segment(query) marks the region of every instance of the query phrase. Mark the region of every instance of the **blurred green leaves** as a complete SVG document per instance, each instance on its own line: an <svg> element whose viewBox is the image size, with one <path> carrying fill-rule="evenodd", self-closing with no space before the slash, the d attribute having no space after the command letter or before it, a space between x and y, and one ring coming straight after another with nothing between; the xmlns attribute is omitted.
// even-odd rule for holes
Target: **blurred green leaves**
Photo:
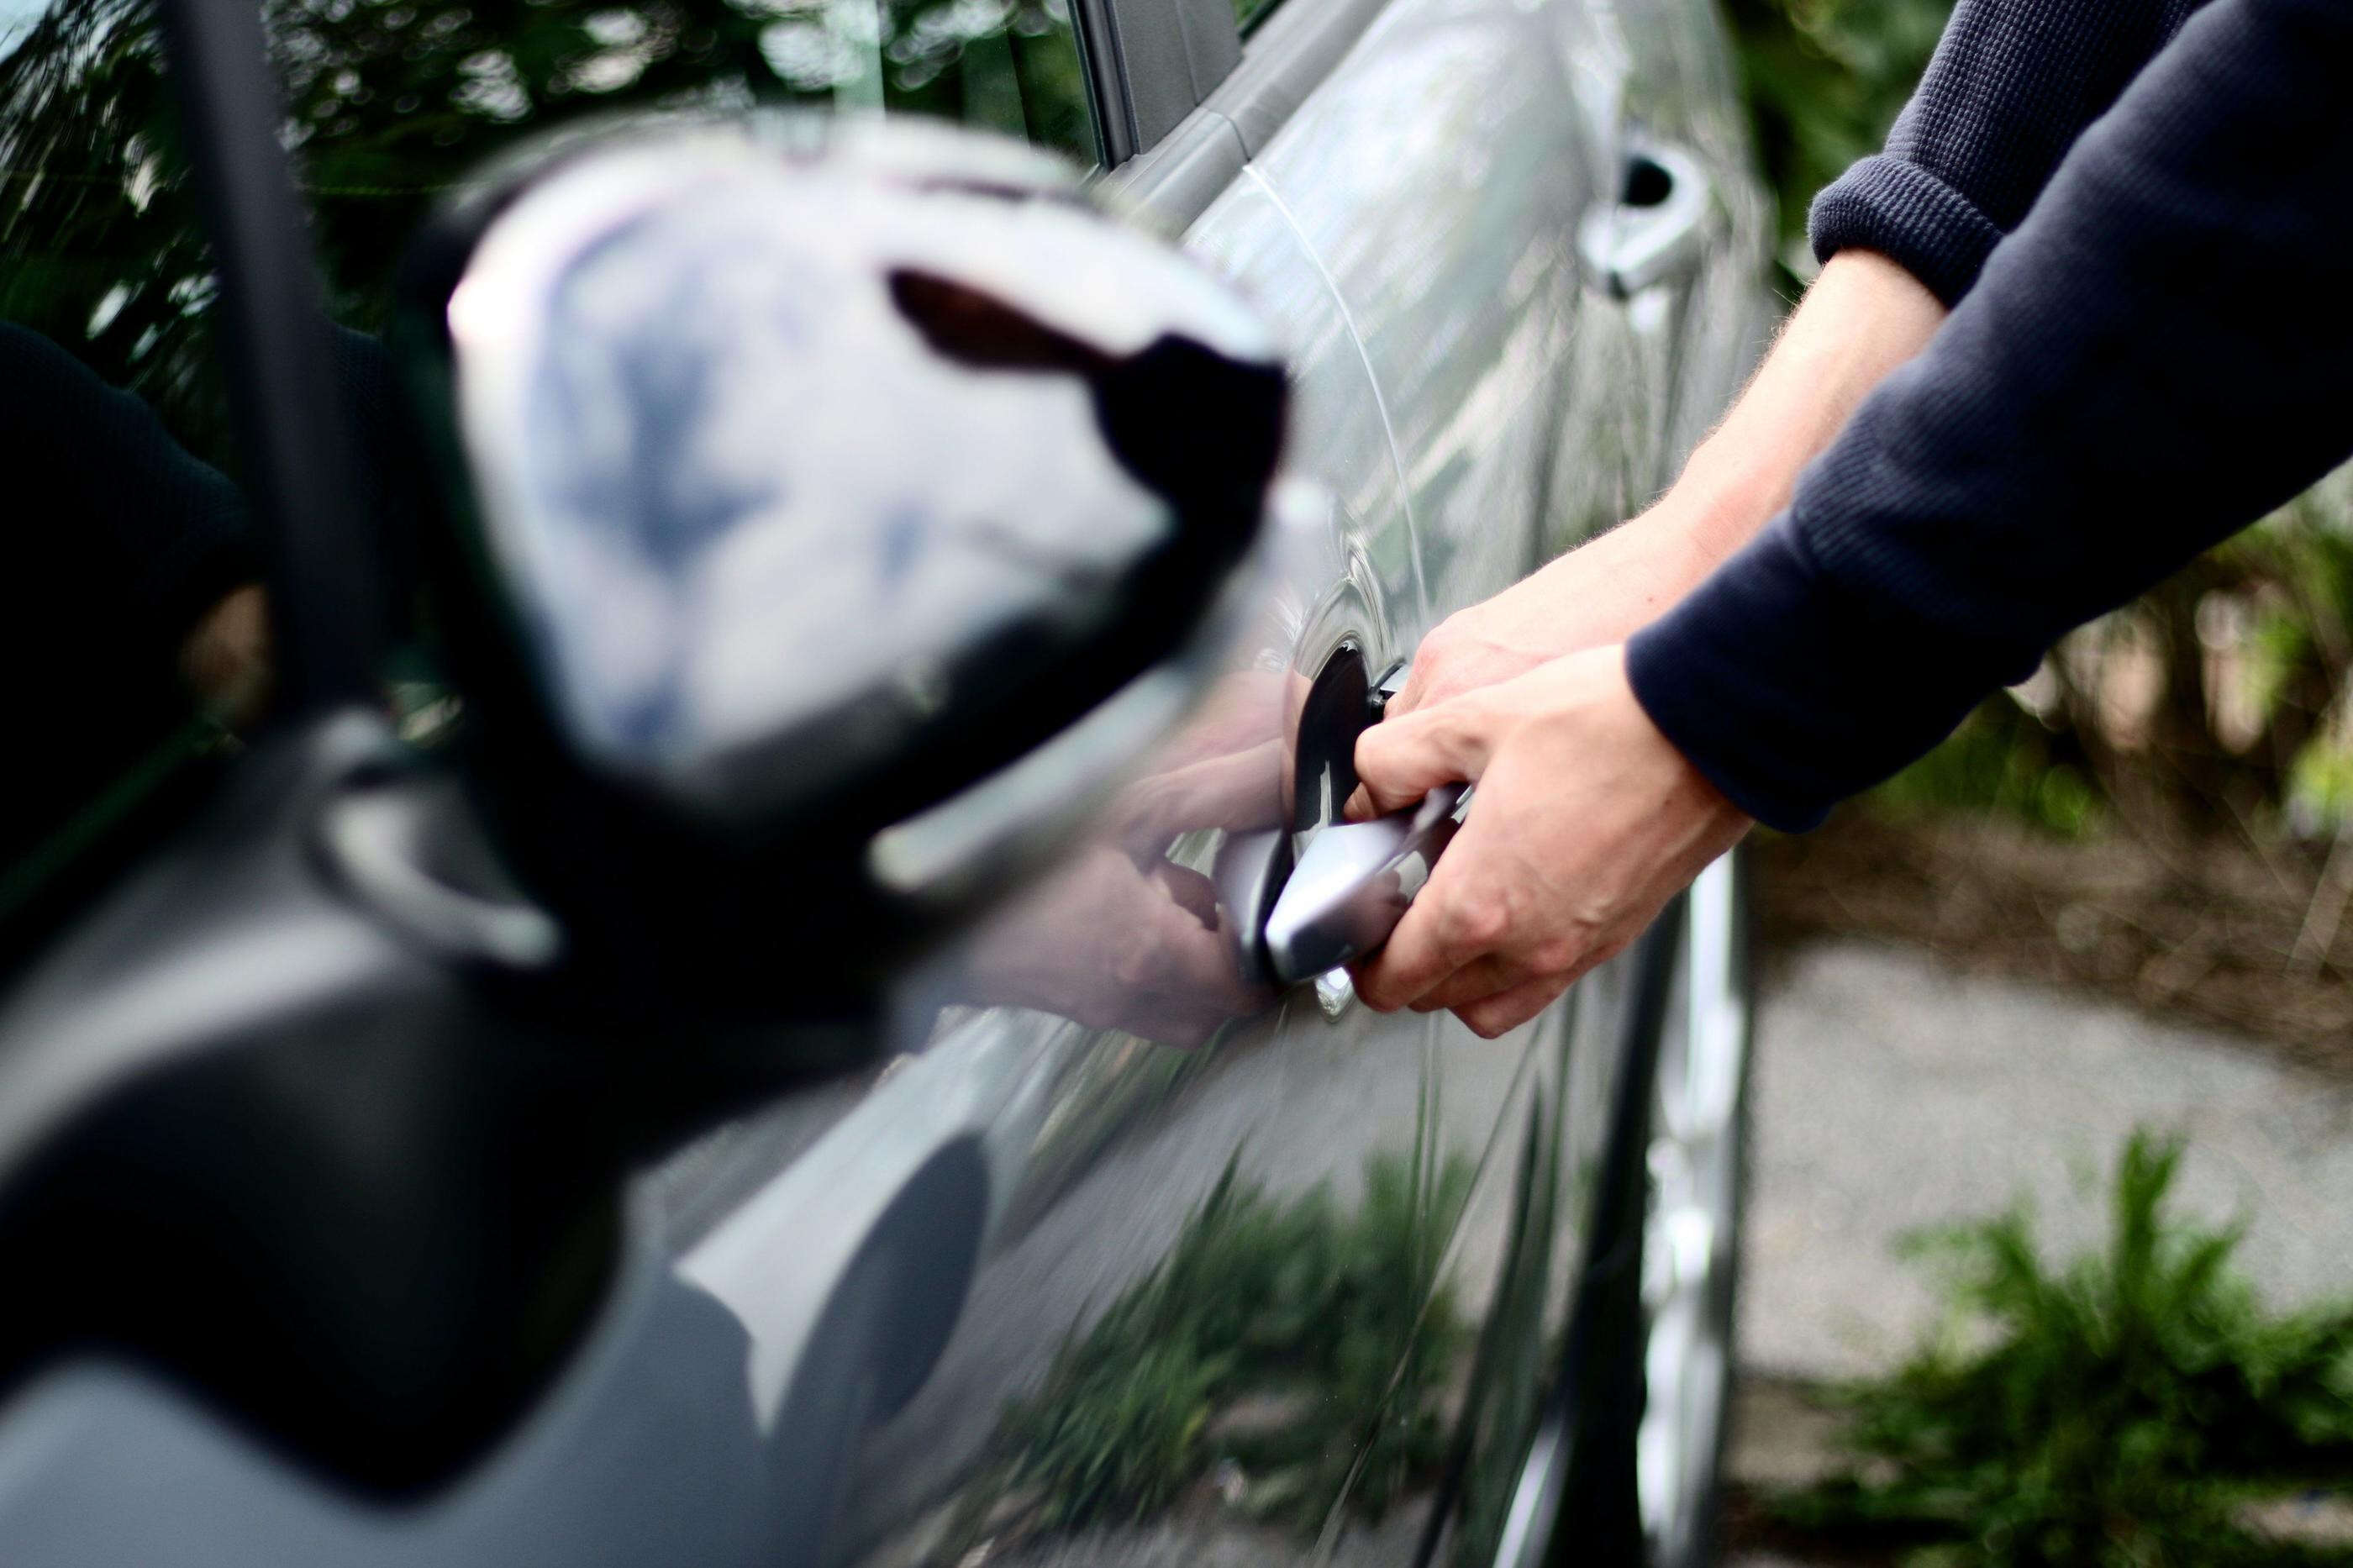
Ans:
<svg viewBox="0 0 2353 1568"><path fill-rule="evenodd" d="M1725 0L1725 12L1736 37L1758 152L1776 194L1784 246L1802 246L1806 210L1814 194L1857 159L1877 151L1929 58L1950 9L1950 0Z"/></svg>

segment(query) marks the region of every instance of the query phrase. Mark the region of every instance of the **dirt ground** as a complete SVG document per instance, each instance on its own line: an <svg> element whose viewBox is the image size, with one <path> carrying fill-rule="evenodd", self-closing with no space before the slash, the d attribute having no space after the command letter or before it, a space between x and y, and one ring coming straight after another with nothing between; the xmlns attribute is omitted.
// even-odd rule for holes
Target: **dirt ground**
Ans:
<svg viewBox="0 0 2353 1568"><path fill-rule="evenodd" d="M2353 1075L2353 910L2345 909L2348 889L2312 857L2260 854L2242 839L2166 845L2123 833L2067 844L2006 823L1977 819L1905 822L1851 808L1817 833L1798 838L1767 834L1760 844L1760 934L1768 954L1820 935L1859 934L1919 944L1956 969L2086 987L2174 1020L2216 1025L2260 1037L2302 1061Z"/></svg>

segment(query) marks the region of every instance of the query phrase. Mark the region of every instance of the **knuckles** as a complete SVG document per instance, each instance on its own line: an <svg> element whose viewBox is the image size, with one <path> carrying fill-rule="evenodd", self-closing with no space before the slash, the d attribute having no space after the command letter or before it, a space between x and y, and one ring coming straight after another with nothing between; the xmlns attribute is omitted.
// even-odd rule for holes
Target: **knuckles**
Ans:
<svg viewBox="0 0 2353 1568"><path fill-rule="evenodd" d="M1556 977L1571 973L1586 955L1587 950L1584 945L1567 936L1556 935L1541 940L1529 948L1525 955L1526 964L1533 976Z"/></svg>
<svg viewBox="0 0 2353 1568"><path fill-rule="evenodd" d="M1440 926L1450 948L1466 959L1483 955L1500 944L1511 931L1510 909L1502 899L1487 889L1458 890L1441 910Z"/></svg>

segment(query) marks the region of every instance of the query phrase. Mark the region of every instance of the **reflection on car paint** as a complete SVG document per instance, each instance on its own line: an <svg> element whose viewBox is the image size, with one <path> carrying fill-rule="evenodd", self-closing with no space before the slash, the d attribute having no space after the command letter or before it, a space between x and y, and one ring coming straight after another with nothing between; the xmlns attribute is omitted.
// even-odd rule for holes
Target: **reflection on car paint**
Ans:
<svg viewBox="0 0 2353 1568"><path fill-rule="evenodd" d="M1445 1017L1385 1017L1251 984L1232 963L1235 911L1208 875L1226 835L1299 829L1292 745L1306 686L1341 637L1400 654L1436 619L1638 504L1736 376L1755 317L1740 242L1681 300L1617 313L1588 300L1567 240L1615 153L1596 96L1589 8L1486 0L1396 0L1377 29L1190 237L1279 322L1295 374L1295 447L1325 500L1285 518L1268 544L1271 598L1212 694L1113 797L1088 843L909 986L898 1059L870 1081L806 1095L711 1135L646 1174L637 1195L635 1268L550 1408L460 1493L392 1529L154 1385L85 1368L12 1407L59 1441L47 1468L5 1463L30 1426L0 1435L0 1468L62 1544L145 1561L226 1497L248 1500L255 1539L338 1540L357 1562L829 1561L885 1565L1203 1561L1489 1562L1559 1352L1609 1075L1608 973L1526 1030L1485 1043ZM457 8L315 7L284 13L295 133L338 287L374 300L432 186L571 105L816 97L881 86L886 103L945 100L960 69L999 125L1077 147L1083 104L1063 7L885 6L875 59L846 50L837 7L536 6L522 35ZM100 189L131 259L77 279L52 325L162 405L200 452L219 429L204 399L205 268L169 143L142 130L133 156L79 125L46 143L12 140L6 162L58 171L11 215L20 235ZM1613 7L1608 89L1722 68L1675 5ZM914 1194L924 1269L849 1310L839 1289ZM1642 109L1653 125L1728 157L1720 126L1672 122L1722 87L1697 82ZM86 46L144 17L113 0L68 0L54 26ZM406 116L444 111L451 144L410 162ZM608 717L624 728L684 710L634 686ZM808 1372L890 1358L876 1387L837 1386ZM14 55L2 102L28 104L44 61ZM121 1501L145 1488L172 1506L144 1526ZM539 49L542 25L579 34Z"/></svg>

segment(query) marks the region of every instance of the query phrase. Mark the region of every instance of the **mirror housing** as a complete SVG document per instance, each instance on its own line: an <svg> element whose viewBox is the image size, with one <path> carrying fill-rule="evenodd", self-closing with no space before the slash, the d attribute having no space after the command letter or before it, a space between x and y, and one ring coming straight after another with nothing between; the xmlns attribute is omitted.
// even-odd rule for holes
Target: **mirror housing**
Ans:
<svg viewBox="0 0 2353 1568"><path fill-rule="evenodd" d="M869 1006L892 964L999 890L1018 846L1064 837L1119 763L1172 721L1198 680L1183 658L1256 535L1282 441L1287 382L1268 334L1223 287L1168 247L1106 215L1063 165L1019 145L931 124L754 117L619 124L506 163L444 214L408 267L400 330L459 500L434 574L452 670L470 707L470 773L518 875L565 926L569 976L658 1016L849 1017Z"/></svg>

